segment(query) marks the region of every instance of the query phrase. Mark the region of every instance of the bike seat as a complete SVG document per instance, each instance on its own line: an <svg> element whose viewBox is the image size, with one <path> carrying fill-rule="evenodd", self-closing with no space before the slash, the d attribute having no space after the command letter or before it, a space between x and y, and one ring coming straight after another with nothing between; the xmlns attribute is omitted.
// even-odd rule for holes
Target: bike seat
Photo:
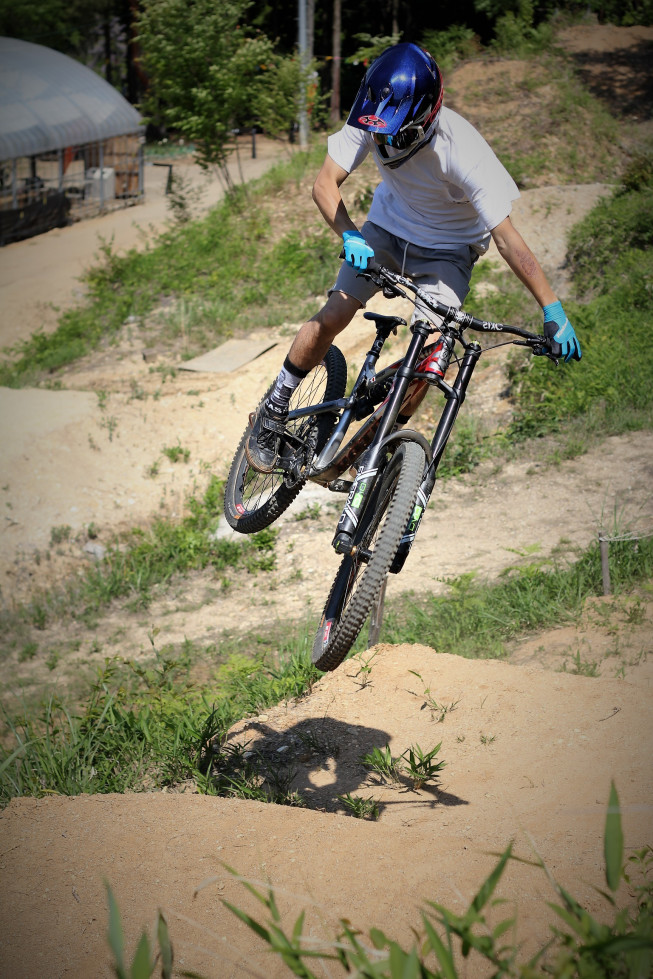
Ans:
<svg viewBox="0 0 653 979"><path fill-rule="evenodd" d="M365 319L374 321L378 327L381 327L389 332L401 325L406 326L406 320L401 317L386 315L369 311L366 311L363 315Z"/></svg>

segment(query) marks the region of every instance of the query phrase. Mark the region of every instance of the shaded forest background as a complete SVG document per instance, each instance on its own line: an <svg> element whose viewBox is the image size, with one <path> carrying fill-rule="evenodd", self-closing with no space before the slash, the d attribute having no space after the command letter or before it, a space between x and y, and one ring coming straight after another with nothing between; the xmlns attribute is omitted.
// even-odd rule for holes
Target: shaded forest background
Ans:
<svg viewBox="0 0 653 979"><path fill-rule="evenodd" d="M236 13L241 14L243 30L249 37L266 37L280 57L295 55L298 45L299 3L305 3L307 56L319 80L320 91L330 106L328 116L335 123L354 97L361 75L361 63L392 40L409 40L426 45L440 62L497 45L497 39L528 38L535 44L543 44L545 36L537 30L551 20L592 15L602 22L626 25L653 23L653 0L571 0L563 3L547 0L459 0L454 4L419 4L411 0L357 0L356 4L333 0L269 0L249 4L240 0L216 0L214 7L225 12L225 22ZM0 35L17 38L54 48L85 63L118 89L132 104L139 105L153 97L152 82L144 69L138 39L138 18L155 6L165 7L167 0L31 0L0 0ZM313 125L324 125L328 115L314 114Z"/></svg>

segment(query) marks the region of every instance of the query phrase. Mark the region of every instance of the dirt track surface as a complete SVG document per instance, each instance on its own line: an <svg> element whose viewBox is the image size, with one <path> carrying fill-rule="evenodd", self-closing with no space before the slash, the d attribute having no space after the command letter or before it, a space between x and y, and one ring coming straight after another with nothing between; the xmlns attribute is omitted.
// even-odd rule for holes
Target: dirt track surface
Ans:
<svg viewBox="0 0 653 979"><path fill-rule="evenodd" d="M168 917L178 967L211 977L284 976L284 970L221 904L222 897L261 915L262 910L224 868L226 863L253 881L272 884L288 925L307 907L307 934L320 941L333 939L340 916L367 930L373 924L408 942L424 900L435 900L462 912L511 838L523 857L538 851L559 881L599 916L605 907L593 888L603 886L602 833L610 782L616 780L624 812L625 843L629 850L653 842L651 779L653 651L650 605L643 596L644 620L616 636L595 626L603 607L600 599L579 629L561 629L523 645L508 663L463 660L426 646L378 647L367 683L356 659L317 684L309 696L237 725L230 737L289 759L296 769L296 786L314 809L292 809L183 793L15 800L0 816L0 978L108 977L106 878L118 899L130 949L161 907ZM0 391L3 521L0 566L3 600L9 604L43 581L91 559L75 541L48 565L36 561L49 547L52 528L68 524L75 536L94 523L103 541L115 530L145 521L158 512L179 513L185 495L206 469L224 473L251 406L275 373L293 327L278 332L279 346L232 377L179 374L162 385L158 398L137 335L66 373L67 391ZM439 590L442 576L470 571L492 575L533 555L548 555L561 543L584 546L617 516L622 525L650 529L653 434L644 432L606 440L575 459L515 460L501 469L488 462L469 478L444 484L427 516L408 567L389 589ZM334 514L322 497L307 496L297 503L319 502L323 512L315 523L290 517L281 525L278 572L238 584L226 597L188 612L162 601L142 620L129 623L119 651L128 657L148 648L147 633L154 622L164 623L166 640L219 636L223 628L253 624L317 614L334 571L328 546ZM41 326L45 299L70 302L83 256L93 257L99 228L87 224L4 249L2 261L18 256L1 289L18 306L4 304L3 335L8 343ZM514 218L564 296L564 234L607 188L596 185L525 191ZM441 741L445 767L437 787L416 792L404 781L386 786L360 766L360 755L388 743L395 757L417 743L426 751ZM499 893L520 907L515 939L525 943L524 955L548 937L550 887L541 872L515 863L507 872ZM499 422L508 410L502 361L493 355L466 406ZM379 821L361 822L345 815L336 797L348 793L379 800ZM162 465L155 480L146 473L165 447L178 442L191 450L189 465ZM342 343L348 358L359 364L370 334L356 321ZM575 654L602 663L598 678L559 672ZM611 30L614 49L650 43L652 33ZM607 42L603 27L586 33L583 50L600 52ZM440 724L426 703L425 688L439 703L456 704ZM123 246L135 240L149 219L135 210ZM15 675L17 686L45 664L25 663ZM94 662L85 644L80 651L79 668ZM51 266L40 244L66 264ZM614 616L635 620L625 605ZM473 963L465 974L472 979L482 974ZM111 391L103 406L96 392ZM302 587L291 584L298 568ZM134 397L135 384L148 398Z"/></svg>
<svg viewBox="0 0 653 979"><path fill-rule="evenodd" d="M226 871L223 863L264 887L271 882L289 928L302 908L307 908L306 934L323 943L333 939L341 916L362 927L376 926L407 942L424 901L435 900L462 914L497 859L491 856L515 840L516 854L529 858L539 852L556 878L598 915L606 909L592 888L603 886L602 835L611 777L617 780L623 806L626 848L643 846L651 840L650 772L652 660L625 680L597 680L493 662L470 662L419 646L379 647L368 685L362 686L355 661L317 683L310 697L237 726L233 740L257 740L258 750L291 752L296 760L298 787L315 806L332 806L338 793L379 799L381 816L375 824L336 814L187 795L158 794L13 801L0 818L3 889L0 922L2 977L107 977L105 879L110 882L121 908L131 949L144 926L152 933L157 907L166 912L179 966L211 977L280 976L286 972L221 904L223 898L261 917L264 911ZM440 757L447 762L437 789L414 791L405 781L383 787L359 765L359 755L388 742L394 756L416 743L429 750L442 740ZM498 894L508 899L502 917L520 906L516 936L527 952L546 939L549 918L543 901L555 898L542 872L515 864L507 871ZM419 672L435 697L458 706L439 724L424 705L423 686L410 670ZM308 757L302 735L331 746L338 754ZM466 976L484 975L471 966Z"/></svg>

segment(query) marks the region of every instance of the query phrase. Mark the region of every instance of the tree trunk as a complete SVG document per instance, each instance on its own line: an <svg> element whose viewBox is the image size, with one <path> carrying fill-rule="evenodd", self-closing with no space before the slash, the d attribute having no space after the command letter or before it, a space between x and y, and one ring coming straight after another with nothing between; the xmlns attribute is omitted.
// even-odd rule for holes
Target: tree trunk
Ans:
<svg viewBox="0 0 653 979"><path fill-rule="evenodd" d="M315 0L307 0L306 31L307 60L309 64L313 61L314 55L314 35L315 13Z"/></svg>
<svg viewBox="0 0 653 979"><path fill-rule="evenodd" d="M398 35L399 31L398 22L398 0L392 0L392 19L391 32L393 37Z"/></svg>
<svg viewBox="0 0 653 979"><path fill-rule="evenodd" d="M332 50L332 70L331 74L332 86L330 108L330 122L335 125L340 121L341 112L340 95L341 51L341 0L334 0L333 7Z"/></svg>
<svg viewBox="0 0 653 979"><path fill-rule="evenodd" d="M106 13L103 24L104 46L105 74L105 80L111 85L113 81L112 64L111 26L110 18Z"/></svg>

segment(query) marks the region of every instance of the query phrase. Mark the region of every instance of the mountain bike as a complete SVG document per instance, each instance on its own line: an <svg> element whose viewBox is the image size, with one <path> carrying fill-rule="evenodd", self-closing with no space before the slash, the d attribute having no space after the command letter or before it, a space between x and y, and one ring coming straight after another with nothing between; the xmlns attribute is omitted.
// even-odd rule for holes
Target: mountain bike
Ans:
<svg viewBox="0 0 653 979"><path fill-rule="evenodd" d="M437 470L483 347L465 337L465 330L514 336L506 342L528 347L532 353L558 362L561 349L551 338L498 322L485 321L436 300L409 279L379 265L359 274L370 277L388 298L408 298L417 309L404 356L377 372L377 362L388 337L407 323L402 317L365 311L364 317L375 324L376 336L349 395L345 395L347 368L342 352L333 344L321 364L309 373L294 392L281 442L278 466L272 473L264 474L250 468L243 450L251 432L251 420L236 452L225 487L225 516L232 529L249 535L270 525L288 508L308 480L347 496L333 538L333 548L343 557L327 599L313 645L312 660L321 671L334 670L347 656L386 582L387 574L398 574L405 564L435 484ZM444 397L444 405L430 442L423 434L405 427L431 388ZM454 363L457 371L451 384L444 377ZM357 422L363 422L347 441L348 430Z"/></svg>

